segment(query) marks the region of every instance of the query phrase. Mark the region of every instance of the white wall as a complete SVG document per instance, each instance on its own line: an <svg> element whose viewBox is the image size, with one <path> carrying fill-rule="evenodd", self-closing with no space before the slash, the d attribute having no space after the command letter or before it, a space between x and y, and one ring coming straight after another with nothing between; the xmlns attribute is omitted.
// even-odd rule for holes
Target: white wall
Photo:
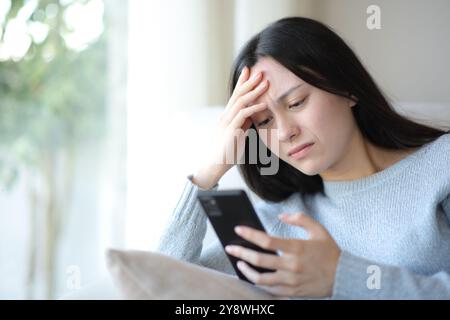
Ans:
<svg viewBox="0 0 450 320"><path fill-rule="evenodd" d="M313 16L334 28L353 48L374 77L391 99L398 101L421 101L444 102L450 101L449 85L450 81L450 19L450 0L435 0L431 1L419 0L379 0L375 1L367 0L316 0ZM366 9L371 3L379 6L381 10L381 30L369 30L366 26L366 20L368 16Z"/></svg>
<svg viewBox="0 0 450 320"><path fill-rule="evenodd" d="M235 0L235 6L234 11L235 19L235 23L233 27L234 31L234 56L236 56L240 48L254 35L262 30L269 24L281 18L288 16L294 16L298 15L303 16L312 16L314 8L313 0Z"/></svg>

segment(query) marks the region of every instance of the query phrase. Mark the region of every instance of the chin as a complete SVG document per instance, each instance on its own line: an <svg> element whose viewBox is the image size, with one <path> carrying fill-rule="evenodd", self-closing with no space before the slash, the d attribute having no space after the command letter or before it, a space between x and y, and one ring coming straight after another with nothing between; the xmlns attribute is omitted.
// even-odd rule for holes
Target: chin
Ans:
<svg viewBox="0 0 450 320"><path fill-rule="evenodd" d="M310 176L314 176L320 173L320 170L318 170L317 166L310 164L304 164L300 165L296 164L294 167L300 171L304 174Z"/></svg>

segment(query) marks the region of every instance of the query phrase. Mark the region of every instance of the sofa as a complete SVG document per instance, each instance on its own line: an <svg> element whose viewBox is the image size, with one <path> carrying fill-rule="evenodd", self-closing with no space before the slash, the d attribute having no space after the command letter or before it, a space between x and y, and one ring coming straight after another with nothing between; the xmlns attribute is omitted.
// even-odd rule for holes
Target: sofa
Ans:
<svg viewBox="0 0 450 320"><path fill-rule="evenodd" d="M450 129L450 104L441 103L405 102L394 104L394 108L401 114L420 122L437 127ZM123 288L119 289L117 286L117 281L113 283L113 278L111 274L91 284L89 284L65 296L60 299L119 299L123 298L122 292ZM202 108L192 111L191 118L197 120L196 126L210 126L216 122L219 115L222 111L223 107ZM222 189L231 188L240 188L246 190L249 194L252 202L259 201L257 197L249 191L239 175L237 169L233 167L222 179L220 184ZM210 242L215 236L210 225L208 227L206 243Z"/></svg>

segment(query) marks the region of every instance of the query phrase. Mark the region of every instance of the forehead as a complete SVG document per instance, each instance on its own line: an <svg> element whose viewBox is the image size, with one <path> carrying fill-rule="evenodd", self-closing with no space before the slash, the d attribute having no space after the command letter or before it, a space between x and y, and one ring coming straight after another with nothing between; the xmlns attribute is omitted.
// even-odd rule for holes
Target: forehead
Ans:
<svg viewBox="0 0 450 320"><path fill-rule="evenodd" d="M263 72L264 78L270 81L271 86L275 85L289 81L288 85L289 84L303 82L300 78L297 77L297 76L274 59L270 57L264 57L259 59L257 63L251 68L250 73L250 77L258 72Z"/></svg>
<svg viewBox="0 0 450 320"><path fill-rule="evenodd" d="M250 77L258 72L263 72L263 79L267 79L270 85L267 91L256 99L254 103L258 103L264 101L268 101L275 102L278 97L284 93L289 89L294 86L305 82L293 73L278 62L272 58L268 57L264 57L259 59L257 63L251 68L250 73Z"/></svg>

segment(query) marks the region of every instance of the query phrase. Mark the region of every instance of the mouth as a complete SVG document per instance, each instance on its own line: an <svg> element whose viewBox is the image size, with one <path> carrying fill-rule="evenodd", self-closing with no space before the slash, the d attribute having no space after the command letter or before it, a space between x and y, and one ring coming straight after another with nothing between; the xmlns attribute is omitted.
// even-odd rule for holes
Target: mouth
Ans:
<svg viewBox="0 0 450 320"><path fill-rule="evenodd" d="M289 151L288 156L292 158L297 160L305 156L309 151L314 143L306 143L294 148Z"/></svg>

